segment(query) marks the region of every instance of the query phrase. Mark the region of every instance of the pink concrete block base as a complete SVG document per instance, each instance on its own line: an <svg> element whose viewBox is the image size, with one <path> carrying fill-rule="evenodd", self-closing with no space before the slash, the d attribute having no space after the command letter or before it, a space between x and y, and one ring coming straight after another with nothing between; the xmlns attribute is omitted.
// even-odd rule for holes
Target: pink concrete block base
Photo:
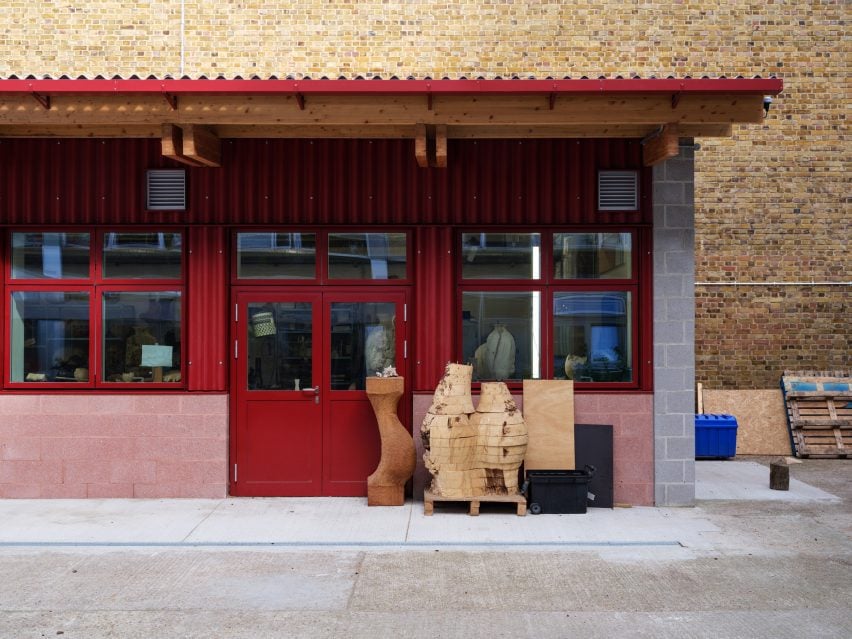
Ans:
<svg viewBox="0 0 852 639"><path fill-rule="evenodd" d="M228 396L224 394L186 394L124 395L0 395L0 498L54 498L173 497L224 498L228 492Z"/></svg>

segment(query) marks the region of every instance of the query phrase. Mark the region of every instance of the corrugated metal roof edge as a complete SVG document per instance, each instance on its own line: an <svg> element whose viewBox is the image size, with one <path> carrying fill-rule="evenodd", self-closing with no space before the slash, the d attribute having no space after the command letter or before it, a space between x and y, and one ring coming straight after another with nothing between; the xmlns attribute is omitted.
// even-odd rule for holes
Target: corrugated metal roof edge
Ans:
<svg viewBox="0 0 852 639"><path fill-rule="evenodd" d="M379 75L370 74L351 76L331 76L325 75L315 76L296 74L260 76L255 74L245 76L237 74L228 76L223 74L178 75L166 74L161 76L132 74L128 76L116 75L102 75L88 76L84 74L74 76L65 74L57 75L11 74L4 77L0 76L0 80L288 80L292 81L299 80L386 80L391 81L410 80L476 80L480 81L497 80L619 80L630 79L635 80L652 79L683 80L700 79L704 80L745 79L766 79L758 75L748 77L743 75L729 76L723 74L716 76L705 75L699 76L676 76L672 75L662 76L653 75L645 77L635 74L631 75L591 76L584 75L579 77L563 76L540 76L515 74L506 76L496 75L461 75L457 76L439 75L407 76L402 77L394 75L386 77ZM770 75L768 79L776 79L775 75Z"/></svg>
<svg viewBox="0 0 852 639"><path fill-rule="evenodd" d="M690 78L651 78L631 77L560 79L515 78L509 79L430 79L398 78L383 80L377 76L371 82L359 76L355 79L307 78L298 79L258 78L164 78L132 76L128 78L17 78L0 79L0 94L32 93L37 96L68 94L192 94L271 95L294 94L405 95L445 95L580 94L712 94L777 95L783 90L783 81L777 78Z"/></svg>

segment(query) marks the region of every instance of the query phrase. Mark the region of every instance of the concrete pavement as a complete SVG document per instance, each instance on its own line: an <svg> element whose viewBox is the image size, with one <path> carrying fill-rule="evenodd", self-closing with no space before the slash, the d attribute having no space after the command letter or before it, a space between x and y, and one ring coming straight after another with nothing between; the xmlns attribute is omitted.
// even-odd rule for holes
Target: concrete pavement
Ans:
<svg viewBox="0 0 852 639"><path fill-rule="evenodd" d="M587 515L515 516L510 506L485 508L479 517L469 517L463 508L436 507L435 516L425 518L420 501L398 508L369 508L359 499L77 500L45 501L9 500L0 502L0 637L305 637L821 637L852 637L852 461L811 459L793 467L790 493L761 495L769 476L765 460L697 463L698 507L685 509L591 509Z"/></svg>

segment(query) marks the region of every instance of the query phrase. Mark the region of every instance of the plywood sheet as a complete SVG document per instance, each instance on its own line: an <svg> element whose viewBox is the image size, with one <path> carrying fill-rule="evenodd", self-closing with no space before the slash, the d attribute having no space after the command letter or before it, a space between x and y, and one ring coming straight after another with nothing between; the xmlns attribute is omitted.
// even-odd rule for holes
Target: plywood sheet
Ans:
<svg viewBox="0 0 852 639"><path fill-rule="evenodd" d="M780 389L756 390L711 390L704 387L703 394L704 414L729 414L736 417L738 425L736 451L737 455L788 455L792 454L784 400Z"/></svg>
<svg viewBox="0 0 852 639"><path fill-rule="evenodd" d="M572 380L532 380L524 379L523 384L523 413L528 432L529 440L524 462L525 470L569 470L575 468L574 439L574 400Z"/></svg>

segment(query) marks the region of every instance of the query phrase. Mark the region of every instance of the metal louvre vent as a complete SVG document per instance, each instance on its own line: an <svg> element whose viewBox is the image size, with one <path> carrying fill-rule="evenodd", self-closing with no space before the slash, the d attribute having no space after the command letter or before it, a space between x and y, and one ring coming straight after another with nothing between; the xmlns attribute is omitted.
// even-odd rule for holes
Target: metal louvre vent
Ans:
<svg viewBox="0 0 852 639"><path fill-rule="evenodd" d="M598 171L598 209L602 211L634 211L638 209L638 171Z"/></svg>
<svg viewBox="0 0 852 639"><path fill-rule="evenodd" d="M147 210L186 210L186 171L181 169L160 169L147 171Z"/></svg>

